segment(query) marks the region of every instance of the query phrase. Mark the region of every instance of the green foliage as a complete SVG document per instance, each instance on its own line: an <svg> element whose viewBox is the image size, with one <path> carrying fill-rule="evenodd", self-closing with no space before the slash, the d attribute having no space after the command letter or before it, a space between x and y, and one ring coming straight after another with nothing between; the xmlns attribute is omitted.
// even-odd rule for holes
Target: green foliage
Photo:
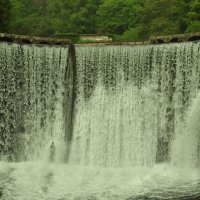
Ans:
<svg viewBox="0 0 200 200"><path fill-rule="evenodd" d="M141 33L142 29L141 27L137 27L135 28L131 28L123 33L123 35L114 35L113 38L114 41L124 42L125 41L135 41L143 39L141 37Z"/></svg>
<svg viewBox="0 0 200 200"><path fill-rule="evenodd" d="M151 36L189 32L196 32L200 31L199 27L200 19L200 0L52 0L9 0L0 0L0 31L8 31L12 33L29 35L55 37L59 37L71 39L76 42L80 40L76 37L72 35L75 34L89 34L93 33L98 34L114 34L113 39L119 41L128 41L143 40ZM64 34L65 33L73 33L74 34Z"/></svg>
<svg viewBox="0 0 200 200"><path fill-rule="evenodd" d="M4 32L8 31L9 26L10 14L10 8L11 10L10 1L8 0L1 0L0 3L0 32Z"/></svg>
<svg viewBox="0 0 200 200"><path fill-rule="evenodd" d="M187 30L187 32L192 32L190 33L195 32L200 32L200 21L193 21L195 22L191 22L188 27Z"/></svg>
<svg viewBox="0 0 200 200"><path fill-rule="evenodd" d="M100 33L106 33L121 34L130 28L136 26L137 22L139 22L139 15L138 15L141 8L141 5L139 0L106 0L99 8L97 12L97 28Z"/></svg>
<svg viewBox="0 0 200 200"><path fill-rule="evenodd" d="M164 34L168 34L179 33L179 29L178 22L174 22L172 25L172 21L167 18L160 18L162 17L155 19L150 22L149 25L149 32L150 34L148 35L156 35L156 36Z"/></svg>
<svg viewBox="0 0 200 200"><path fill-rule="evenodd" d="M190 9L188 13L187 12L188 22L187 32L200 32L200 1L198 0L192 0L190 4Z"/></svg>
<svg viewBox="0 0 200 200"><path fill-rule="evenodd" d="M188 8L188 4L182 0L167 0L169 1L163 0L146 0L144 4L144 7L142 16L142 23L147 27L145 31L146 33L146 37L158 35L169 34L173 34L180 33L184 32L186 28L185 23L186 25L186 15Z"/></svg>
<svg viewBox="0 0 200 200"><path fill-rule="evenodd" d="M192 0L190 6L190 12L188 14L189 19L192 20L198 20L199 22L200 18L200 1L198 0Z"/></svg>
<svg viewBox="0 0 200 200"><path fill-rule="evenodd" d="M86 2L80 0L79 3L80 4L75 5L74 10L75 8L76 12L73 12L70 17L69 20L68 28L68 32L79 33L96 33L96 12L98 8L100 1L95 1L91 0L85 1Z"/></svg>
<svg viewBox="0 0 200 200"><path fill-rule="evenodd" d="M60 6L62 5L60 0L53 1L47 0L39 1L41 0L12 0L11 27L11 31L14 33L23 34L45 36L49 36L58 31L64 27L64 22L61 18L60 14Z"/></svg>

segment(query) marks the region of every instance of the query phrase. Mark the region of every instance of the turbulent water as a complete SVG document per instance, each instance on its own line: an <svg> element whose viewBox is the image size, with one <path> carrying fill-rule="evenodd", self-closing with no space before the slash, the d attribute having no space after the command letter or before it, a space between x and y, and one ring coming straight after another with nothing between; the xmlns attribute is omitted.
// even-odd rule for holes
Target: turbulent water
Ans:
<svg viewBox="0 0 200 200"><path fill-rule="evenodd" d="M198 170L194 170L192 171L188 169L170 167L169 165L158 165L151 168L140 167L136 168L110 168L88 167L77 165L76 166L61 164L54 165L45 163L26 163L12 164L0 163L0 188L4 187L2 200L83 200L150 200L166 199L175 200L179 199L183 200L194 199L198 200L200 196L199 188L200 186L200 174Z"/></svg>
<svg viewBox="0 0 200 200"><path fill-rule="evenodd" d="M110 46L76 47L76 62L77 72L75 89L76 95L72 138L65 129L67 107L66 87L73 88L66 76L66 68L69 63L68 47L56 47L0 43L0 151L1 160L22 161L27 162L14 163L0 162L0 199L7 200L69 200L120 200L143 199L200 199L200 124L200 43L191 43L139 46ZM56 144L56 163L47 163L49 146L53 140ZM62 163L61 160L68 160L68 164Z"/></svg>

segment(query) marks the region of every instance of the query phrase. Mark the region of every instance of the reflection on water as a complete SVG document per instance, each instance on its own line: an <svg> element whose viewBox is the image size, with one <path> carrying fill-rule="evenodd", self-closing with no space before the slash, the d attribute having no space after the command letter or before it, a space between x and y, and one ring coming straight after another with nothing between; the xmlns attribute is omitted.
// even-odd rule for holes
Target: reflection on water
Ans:
<svg viewBox="0 0 200 200"><path fill-rule="evenodd" d="M200 196L200 170L178 169L166 164L157 165L153 168L103 168L91 167L75 166L63 164L31 163L0 163L0 195L2 200L83 200L122 200L145 199L198 199Z"/></svg>

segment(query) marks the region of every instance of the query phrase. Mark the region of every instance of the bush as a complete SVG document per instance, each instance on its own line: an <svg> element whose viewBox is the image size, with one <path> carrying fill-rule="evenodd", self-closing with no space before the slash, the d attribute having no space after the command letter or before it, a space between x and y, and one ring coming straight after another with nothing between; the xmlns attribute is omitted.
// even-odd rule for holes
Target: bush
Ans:
<svg viewBox="0 0 200 200"><path fill-rule="evenodd" d="M188 27L186 31L186 32L190 33L191 32L200 32L200 21L193 21L195 22L191 22Z"/></svg>
<svg viewBox="0 0 200 200"><path fill-rule="evenodd" d="M128 41L126 42L131 41L137 41L141 39L140 35L141 31L140 27L135 27L137 28L131 28L123 33L123 35L114 35L113 38L114 42L115 41L123 42Z"/></svg>

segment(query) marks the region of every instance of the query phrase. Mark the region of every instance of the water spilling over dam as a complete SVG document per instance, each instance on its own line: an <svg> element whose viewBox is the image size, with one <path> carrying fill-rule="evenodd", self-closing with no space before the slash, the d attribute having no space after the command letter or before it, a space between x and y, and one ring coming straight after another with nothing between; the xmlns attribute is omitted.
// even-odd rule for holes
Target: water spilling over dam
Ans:
<svg viewBox="0 0 200 200"><path fill-rule="evenodd" d="M80 199L168 199L195 198L200 196L198 189L200 182L200 134L198 122L200 115L199 106L200 98L199 94L200 82L200 43L191 43L139 46L110 46L76 47L76 60L70 47L10 44L2 42L0 46L0 157L0 195L4 200L19 199ZM52 141L56 144L56 164L47 163L49 146ZM14 161L24 161L18 164ZM187 188L183 193L182 188Z"/></svg>
<svg viewBox="0 0 200 200"><path fill-rule="evenodd" d="M53 140L58 141L62 141L65 136L64 133L63 108L64 90L65 70L67 66L68 51L68 47L63 48L57 47L50 47L46 46L42 47L37 46L0 43L0 66L1 100L0 98L1 116L1 133L0 156L7 157L4 159L19 160L36 159L41 158L42 154L45 150L45 146Z"/></svg>
<svg viewBox="0 0 200 200"><path fill-rule="evenodd" d="M193 98L197 95L200 85L199 62L200 48L199 44L188 43L180 44L152 46L124 47L86 47L78 48L76 52L77 58L78 82L78 94L76 119L74 127L73 139L73 143L71 151L71 162L104 166L151 166L158 162L170 161L173 153L172 150L173 142L185 124L186 114L192 103ZM199 160L197 153L194 160ZM199 132L195 139L200 137Z"/></svg>

